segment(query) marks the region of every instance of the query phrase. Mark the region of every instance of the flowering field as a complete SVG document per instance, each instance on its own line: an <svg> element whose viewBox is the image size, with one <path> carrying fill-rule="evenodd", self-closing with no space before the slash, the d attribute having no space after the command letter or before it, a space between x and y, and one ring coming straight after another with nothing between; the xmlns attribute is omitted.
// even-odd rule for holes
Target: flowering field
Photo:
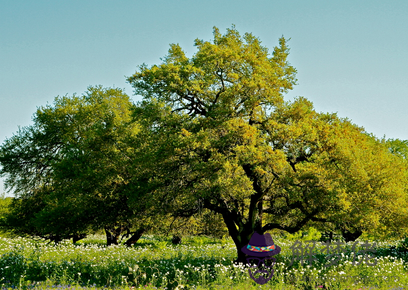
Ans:
<svg viewBox="0 0 408 290"><path fill-rule="evenodd" d="M0 285L2 289L16 288L21 289L100 289L104 288L133 289L312 289L408 289L408 253L398 242L393 244L383 243L377 244L376 261L374 266L363 260L363 255L356 255L358 248L353 248L353 243L346 244L344 253L333 255L323 253L324 248L320 243L316 243L315 254L302 257L295 255L294 248L295 241L274 238L275 243L282 248L274 267L275 271L273 278L267 283L261 286L252 281L248 274L248 270L242 265L233 264L236 254L234 245L230 239L217 240L204 237L185 238L181 245L174 246L167 239L150 236L143 237L135 247L116 246L104 247L103 236L93 236L75 245L67 241L58 245L48 244L43 241L21 238L0 238Z"/></svg>

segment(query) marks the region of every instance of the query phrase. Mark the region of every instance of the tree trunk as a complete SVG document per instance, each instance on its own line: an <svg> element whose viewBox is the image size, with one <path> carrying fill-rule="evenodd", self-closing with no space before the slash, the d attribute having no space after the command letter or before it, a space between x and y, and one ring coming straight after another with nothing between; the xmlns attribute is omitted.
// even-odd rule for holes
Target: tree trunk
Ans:
<svg viewBox="0 0 408 290"><path fill-rule="evenodd" d="M105 228L106 235L107 241L107 246L109 246L113 244L116 245L118 245L118 239L119 235L116 234L115 231L112 231L112 232L107 228Z"/></svg>
<svg viewBox="0 0 408 290"><path fill-rule="evenodd" d="M244 263L244 265L247 261L246 260L247 255L242 252L242 248L248 245L250 238L250 237L252 234L248 236L248 235L242 233L235 239L233 238L237 251L237 259L233 262L238 263Z"/></svg>
<svg viewBox="0 0 408 290"><path fill-rule="evenodd" d="M62 238L61 236L57 235L51 235L47 238L49 239L56 244L60 243L63 239Z"/></svg>
<svg viewBox="0 0 408 290"><path fill-rule="evenodd" d="M73 235L73 244L74 244L78 241L85 238L87 235L85 234L75 234L77 235Z"/></svg>
<svg viewBox="0 0 408 290"><path fill-rule="evenodd" d="M238 263L246 263L246 254L245 254L241 251L242 247L247 246L250 239L254 231L254 227L250 227L251 224L242 224L242 228L238 230L235 224L232 220L228 213L224 212L223 215L224 220L227 226L229 233L235 244L237 252L237 259L233 262Z"/></svg>
<svg viewBox="0 0 408 290"><path fill-rule="evenodd" d="M136 243L141 237L145 231L145 229L143 228L141 228L137 230L124 244L129 247Z"/></svg>
<svg viewBox="0 0 408 290"><path fill-rule="evenodd" d="M261 199L258 203L257 207L258 209L257 214L258 212L257 216L255 228L255 231L262 235L264 234L263 227L263 200Z"/></svg>
<svg viewBox="0 0 408 290"><path fill-rule="evenodd" d="M224 206L220 206L212 204L209 200L204 200L204 206L209 209L222 215L224 221L229 233L235 244L237 252L237 259L234 261L237 263L246 263L246 256L241 249L245 246L247 246L251 237L255 231L257 227L260 229L260 234L264 233L262 226L262 217L263 211L262 207L263 205L261 200L263 196L260 195L251 197L251 202L248 221L244 222L244 218L240 215L239 211L233 209L231 210ZM255 221L258 217L258 222Z"/></svg>
<svg viewBox="0 0 408 290"><path fill-rule="evenodd" d="M351 232L347 230L343 230L342 228L341 232L342 232L343 239L344 237L345 242L354 241L359 237L362 235L362 231L358 230L354 231L356 232Z"/></svg>
<svg viewBox="0 0 408 290"><path fill-rule="evenodd" d="M243 253L241 249L243 249L241 248L247 245L247 243L243 244L242 244L238 246L236 244L237 248L237 259L233 262L236 263L241 263L246 264L247 260L246 262L247 255Z"/></svg>

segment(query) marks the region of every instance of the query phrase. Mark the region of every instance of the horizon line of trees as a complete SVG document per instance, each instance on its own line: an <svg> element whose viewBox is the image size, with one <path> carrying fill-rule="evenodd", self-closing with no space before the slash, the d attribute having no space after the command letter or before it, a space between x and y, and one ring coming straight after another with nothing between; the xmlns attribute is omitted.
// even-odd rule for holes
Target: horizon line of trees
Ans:
<svg viewBox="0 0 408 290"><path fill-rule="evenodd" d="M68 238L78 239L88 232L104 229L108 245L117 243L121 236L127 239L125 244L132 245L149 229L171 226L181 227L202 212L213 216L214 228L226 228L237 248L237 261L245 261L245 255L239 250L247 243L254 232L279 231L293 233L312 226L321 231L341 233L346 240L356 240L363 232L378 238L402 237L407 235L408 227L408 141L393 139L379 139L345 118L339 118L336 114L315 112L311 102L302 96L290 102L284 100L284 94L296 84L296 70L288 61L289 49L283 36L271 53L250 32L241 36L233 27L223 34L215 27L213 41L194 40L198 52L188 59L179 45L173 43L160 65L142 65L127 80L144 100L134 105L122 90L117 88L90 87L83 95L57 97L53 105L39 107L33 117L33 125L22 128L0 146L0 176L6 177L5 187L14 193L9 212L1 221L0 226L16 233L43 237L57 241Z"/></svg>

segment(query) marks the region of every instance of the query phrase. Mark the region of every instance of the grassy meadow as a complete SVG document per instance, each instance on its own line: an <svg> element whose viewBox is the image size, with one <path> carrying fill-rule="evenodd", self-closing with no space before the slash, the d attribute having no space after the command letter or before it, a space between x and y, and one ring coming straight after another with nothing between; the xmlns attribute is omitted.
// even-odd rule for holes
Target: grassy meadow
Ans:
<svg viewBox="0 0 408 290"><path fill-rule="evenodd" d="M294 238L273 236L275 244L281 246L282 252L276 256L275 273L271 280L264 285L258 285L249 277L248 270L244 265L237 265L232 262L236 257L236 251L232 240L203 237L184 237L180 245L173 245L169 238L154 236L143 236L133 248L127 248L123 245L106 247L103 235L94 235L80 241L75 245L68 241L55 245L44 241L24 238L0 238L0 289L289 289L408 289L408 253L407 244L400 241L385 243L377 243L376 259L363 261L368 255L356 255L362 248L363 240L353 250L353 243L346 244L343 252L336 255L325 254L323 245L318 241L310 257L305 251L305 260L293 252ZM375 261L375 266L366 264Z"/></svg>

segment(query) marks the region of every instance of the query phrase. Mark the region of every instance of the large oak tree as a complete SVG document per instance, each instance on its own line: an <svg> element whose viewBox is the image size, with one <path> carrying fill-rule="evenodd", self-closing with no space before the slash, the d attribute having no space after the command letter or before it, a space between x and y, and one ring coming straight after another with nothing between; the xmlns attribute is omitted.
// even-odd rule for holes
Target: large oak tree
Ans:
<svg viewBox="0 0 408 290"><path fill-rule="evenodd" d="M283 36L271 54L252 33L242 36L233 28L223 35L215 27L213 42L196 40L195 45L198 50L191 58L187 57L179 45L171 45L168 54L160 65L142 66L128 80L138 94L145 98L134 111L135 119L143 128L146 151L142 160L152 200L162 205L163 211L182 216L189 216L203 207L221 214L237 249L238 261L244 261L245 255L239 250L247 244L252 234L277 229L293 233L312 223L335 229L357 236L364 231L379 235L398 234L404 232L407 219L407 190L406 167L399 159L389 153L385 145L346 119L342 119L333 114L317 113L309 101L301 97L292 102L285 102L284 94L296 84L295 70L288 62L287 40Z"/></svg>

